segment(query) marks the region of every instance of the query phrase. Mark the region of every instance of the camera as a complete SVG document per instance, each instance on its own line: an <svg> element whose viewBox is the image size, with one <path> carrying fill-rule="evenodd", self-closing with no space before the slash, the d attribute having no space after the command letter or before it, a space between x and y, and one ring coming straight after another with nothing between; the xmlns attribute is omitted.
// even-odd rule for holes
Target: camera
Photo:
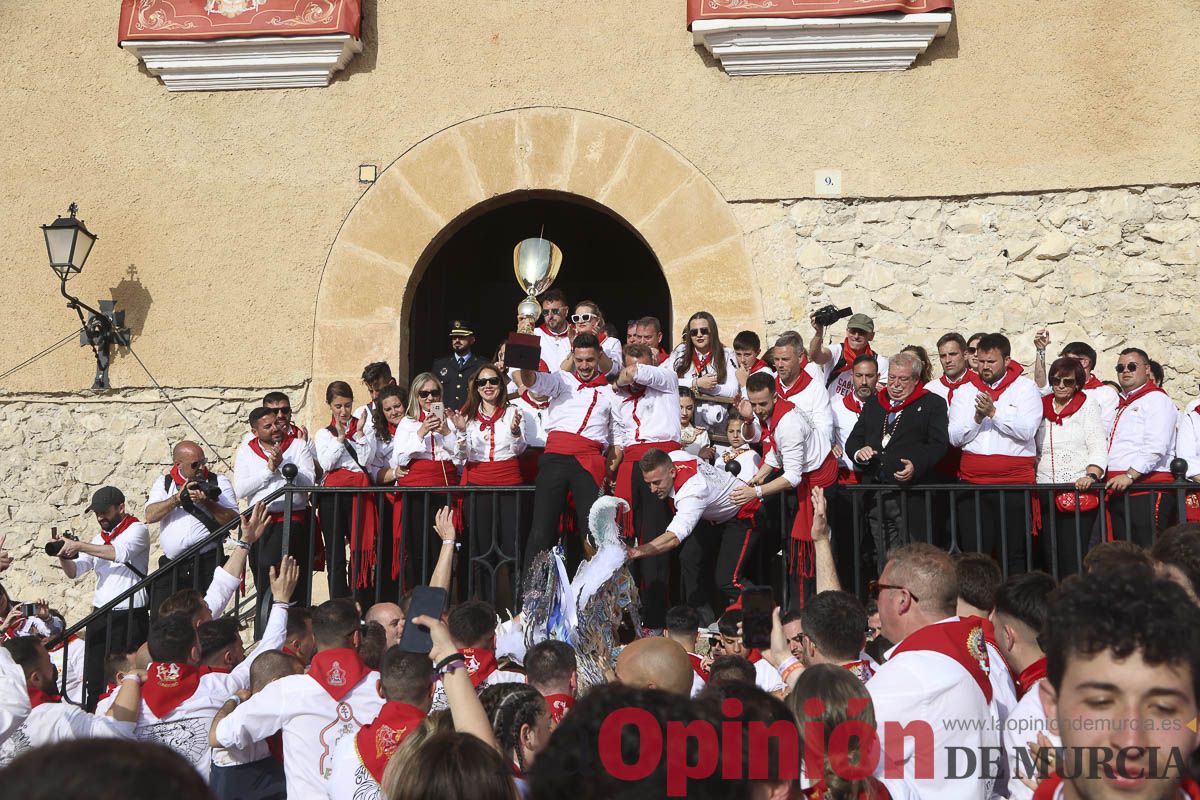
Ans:
<svg viewBox="0 0 1200 800"><path fill-rule="evenodd" d="M828 305L816 310L813 314L813 318L816 323L823 327L829 327L841 319L851 316L853 312L851 307L841 308L840 309L833 305Z"/></svg>
<svg viewBox="0 0 1200 800"><path fill-rule="evenodd" d="M44 545L45 553L49 556L57 556L63 547L65 540L79 541L78 537L74 535L69 531L65 531L60 539L53 539ZM71 556L72 560L78 556Z"/></svg>
<svg viewBox="0 0 1200 800"><path fill-rule="evenodd" d="M186 485L190 489L194 489L202 492L208 500L213 501L217 500L221 494L221 490L214 478L210 477L206 479L194 478L188 481ZM182 501L185 506L189 504L190 500L189 495L185 493Z"/></svg>

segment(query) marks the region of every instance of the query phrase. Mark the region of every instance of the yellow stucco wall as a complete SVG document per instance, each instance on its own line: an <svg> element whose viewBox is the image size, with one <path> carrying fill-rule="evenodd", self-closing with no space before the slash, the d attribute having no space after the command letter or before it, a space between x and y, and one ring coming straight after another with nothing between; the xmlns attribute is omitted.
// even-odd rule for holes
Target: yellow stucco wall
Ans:
<svg viewBox="0 0 1200 800"><path fill-rule="evenodd" d="M593 3L532 0L450 5L444 1L367 2L367 50L328 89L172 94L115 45L116 3L53 3L7 0L0 4L0 24L13 41L2 60L4 116L0 129L0 271L7 290L0 301L0 351L14 363L70 331L73 317L61 306L37 228L77 199L83 218L102 238L75 290L89 302L116 292L134 323L137 351L160 380L173 386L271 386L300 383L310 376L318 279L343 220L364 189L355 181L358 163L386 165L431 135L463 121L511 108L561 105L623 120L665 143L698 170L728 202L809 196L814 168L840 167L849 196L922 197L1197 181L1200 176L1200 87L1195 79L1195 32L1200 26L1200 6L1175 0L1152 0L1120 9L1105 1L1033 6L1013 0L962 0L951 33L907 72L732 79L692 46L681 0ZM2 383L5 390L50 390L90 385L90 361L72 345ZM119 387L148 383L132 358L118 356L112 377Z"/></svg>

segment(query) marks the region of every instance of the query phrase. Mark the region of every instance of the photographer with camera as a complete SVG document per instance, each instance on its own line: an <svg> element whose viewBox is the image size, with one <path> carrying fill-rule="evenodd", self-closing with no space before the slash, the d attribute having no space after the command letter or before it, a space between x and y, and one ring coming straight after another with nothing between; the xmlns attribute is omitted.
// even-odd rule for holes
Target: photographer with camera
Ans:
<svg viewBox="0 0 1200 800"><path fill-rule="evenodd" d="M864 313L853 314L850 308L839 309L833 306L826 306L814 312L810 318L815 331L809 346L809 357L812 362L824 368L825 384L833 402L838 402L853 392L851 371L856 358L862 355L874 356L878 365L880 387L886 383L888 374L888 359L874 352L869 345L875 336L874 321ZM847 332L836 358L823 341L826 329L847 315Z"/></svg>
<svg viewBox="0 0 1200 800"><path fill-rule="evenodd" d="M95 515L101 530L88 544L65 534L61 537L55 532L45 548L48 555L58 557L61 569L68 578L78 580L89 572L96 572L96 583L92 603L94 608L99 608L118 597L145 577L149 568L149 533L147 527L125 511L125 497L117 487L105 486L95 492L86 511ZM87 627L84 675L88 707L93 708L104 686L104 661L108 654L106 650L131 652L145 641L149 625L146 591L142 590L128 598L106 618L102 617Z"/></svg>
<svg viewBox="0 0 1200 800"><path fill-rule="evenodd" d="M181 441L172 451L173 465L169 472L156 478L149 490L145 511L146 524L160 523L159 543L163 551L158 566L162 568L237 516L237 503L231 482L225 476L215 475L209 471L203 449L193 441ZM202 589L225 558L218 541L180 566L174 577L168 577L152 587L152 608L157 609L162 600L176 589L189 587Z"/></svg>

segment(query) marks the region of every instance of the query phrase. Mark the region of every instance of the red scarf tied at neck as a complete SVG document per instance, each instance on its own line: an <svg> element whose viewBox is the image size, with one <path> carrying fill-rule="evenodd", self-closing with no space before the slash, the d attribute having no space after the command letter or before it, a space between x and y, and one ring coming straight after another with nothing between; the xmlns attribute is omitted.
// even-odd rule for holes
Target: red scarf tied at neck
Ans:
<svg viewBox="0 0 1200 800"><path fill-rule="evenodd" d="M928 393L924 386L918 384L912 393L902 400L898 401L893 401L888 394L886 389L879 390L877 394L877 400L887 414L899 412Z"/></svg>
<svg viewBox="0 0 1200 800"><path fill-rule="evenodd" d="M1004 392L1023 373L1024 367L1015 360L1010 359L1004 375L995 387L988 386L977 373L972 371L968 373L968 379L980 392L987 393L995 403Z"/></svg>
<svg viewBox="0 0 1200 800"><path fill-rule="evenodd" d="M427 715L424 711L411 705L395 701L387 701L373 722L360 728L356 735L355 745L360 759L377 783L381 783L383 774L389 760L407 736L418 728Z"/></svg>
<svg viewBox="0 0 1200 800"><path fill-rule="evenodd" d="M847 339L843 339L842 350L839 363L833 374L838 375L851 369L856 358L862 355L876 356L868 343L863 351L859 352L854 351L850 346Z"/></svg>
<svg viewBox="0 0 1200 800"><path fill-rule="evenodd" d="M466 660L466 666L473 686L478 689L483 683L497 668L496 656L492 650L481 648L463 648L461 652Z"/></svg>
<svg viewBox="0 0 1200 800"><path fill-rule="evenodd" d="M358 432L358 419L352 416L346 427L346 438L352 438ZM338 423L336 417L331 417L331 422L327 429L336 437L338 436Z"/></svg>
<svg viewBox="0 0 1200 800"><path fill-rule="evenodd" d="M693 348L692 355L692 362L696 375L699 376L703 374L705 369L711 364L713 357L713 351L700 357Z"/></svg>
<svg viewBox="0 0 1200 800"><path fill-rule="evenodd" d="M858 399L854 392L849 392L844 396L843 403L846 408L855 414L860 414L863 408L862 404Z"/></svg>
<svg viewBox="0 0 1200 800"><path fill-rule="evenodd" d="M321 651L314 655L308 674L336 701L341 701L370 671L353 648L335 648Z"/></svg>
<svg viewBox="0 0 1200 800"><path fill-rule="evenodd" d="M38 688L27 687L27 692L33 709L44 703L59 703L61 700L61 695L48 693Z"/></svg>
<svg viewBox="0 0 1200 800"><path fill-rule="evenodd" d="M127 515L110 531L101 530L101 537L105 545L108 545L132 525L138 522L137 518L131 515Z"/></svg>
<svg viewBox="0 0 1200 800"><path fill-rule="evenodd" d="M1048 395L1042 398L1044 419L1061 426L1064 420L1078 411L1083 406L1087 399L1086 393L1077 391L1061 412L1055 411L1053 395Z"/></svg>
<svg viewBox="0 0 1200 800"><path fill-rule="evenodd" d="M154 662L148 667L146 680L142 688L142 699L153 714L160 719L174 711L177 707L195 694L201 677L206 670L198 666L178 663Z"/></svg>

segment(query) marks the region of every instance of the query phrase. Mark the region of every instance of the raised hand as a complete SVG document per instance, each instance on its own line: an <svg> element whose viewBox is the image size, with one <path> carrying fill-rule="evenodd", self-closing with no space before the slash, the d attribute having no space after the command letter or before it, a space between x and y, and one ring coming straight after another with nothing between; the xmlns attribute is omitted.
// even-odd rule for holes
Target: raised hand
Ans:
<svg viewBox="0 0 1200 800"><path fill-rule="evenodd" d="M299 579L299 566L295 559L290 555L283 558L279 566L271 566L269 570L270 576L270 584L272 595L275 601L285 603L290 602Z"/></svg>

